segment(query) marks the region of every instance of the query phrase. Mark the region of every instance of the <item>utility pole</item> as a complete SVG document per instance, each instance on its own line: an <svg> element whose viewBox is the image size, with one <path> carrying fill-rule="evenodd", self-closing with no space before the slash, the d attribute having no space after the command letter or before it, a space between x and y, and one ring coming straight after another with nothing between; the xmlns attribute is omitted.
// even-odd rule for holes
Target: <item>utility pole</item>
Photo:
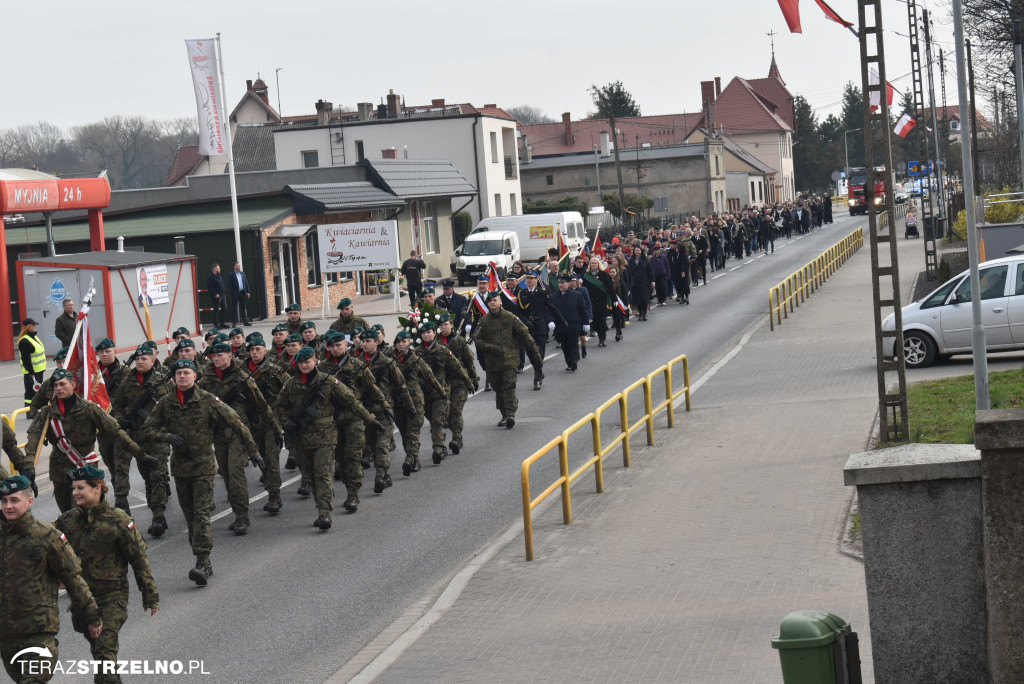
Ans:
<svg viewBox="0 0 1024 684"><path fill-rule="evenodd" d="M973 68L972 51L970 39L965 41L966 47L967 67L969 82L969 114L971 133L971 155L973 160L972 171L974 176L974 180L972 186L976 190L980 181L977 136L977 124L975 92L975 82ZM974 198L970 196L969 201L973 203ZM961 117L963 120L963 112L961 112Z"/></svg>
<svg viewBox="0 0 1024 684"><path fill-rule="evenodd" d="M911 54L913 103L915 120L926 121L919 35L919 25L917 17L917 8L915 0L908 0L908 23ZM922 194L921 218L924 225L923 245L925 257L925 269L926 277L930 282L938 278L935 218L933 202L933 193L929 190L929 202L925 205ZM928 136L926 130L920 130L917 135L918 144L917 149L918 155L926 164L930 157ZM926 10L923 15L927 18Z"/></svg>
<svg viewBox="0 0 1024 684"><path fill-rule="evenodd" d="M929 88L929 97L935 148L935 158L934 162L936 174L936 187L939 203L937 216L933 220L933 239L940 237L939 230L941 221L943 228L945 223L943 219L944 192L942 178L941 161L939 157L939 150L938 129L935 104L935 97L930 34L930 23L928 10L924 10L923 15L927 61L927 73ZM930 189L929 194L929 204L934 203L934 194Z"/></svg>
<svg viewBox="0 0 1024 684"><path fill-rule="evenodd" d="M1022 179L1022 190L1024 190L1024 69L1022 69L1022 55L1021 20L1014 20L1015 81L1017 98L1017 114L1020 142L1021 167Z"/></svg>
<svg viewBox="0 0 1024 684"><path fill-rule="evenodd" d="M609 114L609 120L612 131L612 139L614 142L614 157L617 180L618 193L620 205L620 217L625 224L626 209L624 200L624 196L622 174L620 164L620 158L618 136L618 131L616 127L615 118L614 114Z"/></svg>

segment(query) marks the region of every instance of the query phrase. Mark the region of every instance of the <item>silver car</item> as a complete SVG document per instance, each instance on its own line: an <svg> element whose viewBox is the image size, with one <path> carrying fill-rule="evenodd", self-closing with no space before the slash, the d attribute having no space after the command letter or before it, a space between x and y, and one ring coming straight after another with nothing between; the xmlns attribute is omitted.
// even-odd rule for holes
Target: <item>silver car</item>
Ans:
<svg viewBox="0 0 1024 684"><path fill-rule="evenodd" d="M902 309L905 360L907 368L920 368L930 366L936 359L972 351L972 313L969 271L964 271L922 299ZM988 352L1024 349L1024 255L986 261L980 265L980 277L982 316ZM890 359L894 354L894 338L887 338L884 353ZM883 331L895 330L894 316L890 315L883 323Z"/></svg>

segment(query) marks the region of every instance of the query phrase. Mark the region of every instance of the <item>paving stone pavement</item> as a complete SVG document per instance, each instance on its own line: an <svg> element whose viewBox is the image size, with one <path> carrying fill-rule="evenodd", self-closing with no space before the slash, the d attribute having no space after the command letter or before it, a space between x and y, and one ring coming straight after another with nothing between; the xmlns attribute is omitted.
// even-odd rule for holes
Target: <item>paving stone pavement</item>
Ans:
<svg viewBox="0 0 1024 684"><path fill-rule="evenodd" d="M796 609L821 608L847 619L860 636L864 680L873 682L863 565L839 551L851 491L843 486L842 469L848 455L867 447L877 408L871 299L869 249L863 248L772 333L766 323L753 333L748 343L694 395L692 413L678 413L675 430L658 429L655 448L634 449L632 468L623 470L616 451L606 461L606 493L594 494L589 476L578 480L573 492L574 524L563 526L557 502L535 520L536 561L525 562L521 534L480 568L450 609L376 678L377 682L436 681L457 682L574 681L685 682L780 682L781 670L770 640L783 616ZM899 241L906 292L922 259L920 243Z"/></svg>

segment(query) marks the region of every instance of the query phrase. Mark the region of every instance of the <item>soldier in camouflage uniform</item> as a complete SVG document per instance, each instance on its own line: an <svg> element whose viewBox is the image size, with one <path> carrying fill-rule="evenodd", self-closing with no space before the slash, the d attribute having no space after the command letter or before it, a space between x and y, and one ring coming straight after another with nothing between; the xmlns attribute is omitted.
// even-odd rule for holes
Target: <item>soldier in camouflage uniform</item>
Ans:
<svg viewBox="0 0 1024 684"><path fill-rule="evenodd" d="M364 330L360 335L361 351L357 359L373 373L375 380L385 399L383 403L373 403L366 406L387 429L383 434L367 432L367 447L373 455L376 472L374 483L374 492L379 494L392 484L389 472L390 466L390 437L394 427L394 413L391 407L396 404L407 410L413 407L413 403L400 370L392 359L378 351L378 340L376 332L372 330Z"/></svg>
<svg viewBox="0 0 1024 684"><path fill-rule="evenodd" d="M231 354L240 361L246 361L245 334L243 328L232 328L228 334L228 341L231 347Z"/></svg>
<svg viewBox="0 0 1024 684"><path fill-rule="evenodd" d="M214 343L211 341L221 333L215 328L207 331L204 336L204 349L197 352L197 357L193 360L198 370L200 368L207 362L206 355L207 351L210 345Z"/></svg>
<svg viewBox="0 0 1024 684"><path fill-rule="evenodd" d="M58 655L56 635L59 629L58 586L63 583L74 609L80 614L90 636L95 639L101 636L103 629L100 611L82 575L78 559L62 534L47 524L35 519L30 510L34 500L29 489L31 485L25 476L15 475L0 482L0 509L4 515L0 527L0 556L4 563L0 578L0 656L9 676L16 682L45 682L50 680ZM48 659L29 653L12 662L15 655L27 648L45 648L52 654Z"/></svg>
<svg viewBox="0 0 1024 684"><path fill-rule="evenodd" d="M152 514L152 522L147 532L158 539L168 529L165 514L169 491L168 461L171 447L164 442L149 442L142 437L142 427L149 413L158 401L171 391L169 372L162 367L157 368L155 352L148 347L140 346L136 352L135 369L127 372L111 402L111 415L136 443L143 447L156 464L149 463L149 467L144 467L140 461L139 470L145 482L147 504ZM128 500L130 485L131 454L119 448L115 450L116 477L114 481L115 506L130 514Z"/></svg>
<svg viewBox="0 0 1024 684"><path fill-rule="evenodd" d="M134 441L129 436L110 415L96 404L74 394L75 380L74 375L65 369L56 369L49 380L54 390L54 399L36 415L29 429L26 449L28 453L35 454L41 440L48 439L51 447L49 466L49 477L54 486L54 496L62 513L73 507L70 484L65 474L73 469L98 462L100 457L93 449L98 433L108 435L122 447L140 459L150 459L145 450Z"/></svg>
<svg viewBox="0 0 1024 684"><path fill-rule="evenodd" d="M380 435L387 429L366 410L351 391L337 379L317 371L315 353L311 347L303 347L297 355L299 373L287 381L275 404L276 415L285 425L285 433L289 440L293 440L303 472L312 472L313 492L318 514L313 524L322 531L330 529L334 496L332 478L332 468L338 436L336 415L340 415L342 421L349 416L360 419L375 428Z"/></svg>
<svg viewBox="0 0 1024 684"><path fill-rule="evenodd" d="M301 307L297 304L291 304L285 308L286 318L286 326L289 334L301 334L301 326L303 322L301 318Z"/></svg>
<svg viewBox="0 0 1024 684"><path fill-rule="evenodd" d="M463 446L463 432L464 426L463 411L470 394L479 390L479 383L474 354L463 338L457 335L450 314L442 314L440 319L438 341L448 347L452 353L461 363L472 385L469 389L459 383L455 383L450 386L450 399L448 425L452 432L452 439L448 446L454 454L458 454Z"/></svg>
<svg viewBox="0 0 1024 684"><path fill-rule="evenodd" d="M377 385L372 372L348 353L348 340L346 336L332 329L325 334L327 357L316 367L319 371L333 375L352 391L363 406L383 403L385 399ZM348 512L356 512L359 502L358 493L363 483L363 469L360 456L365 446L365 427L361 420L351 419L338 424L339 438L335 453L335 468L334 479L342 481L346 487L347 497L343 505Z"/></svg>
<svg viewBox="0 0 1024 684"><path fill-rule="evenodd" d="M36 393L29 405L29 410L26 417L31 420L53 399L53 386L46 382L43 382L40 388ZM54 357L54 363L58 368L62 367L69 351L67 347L60 349Z"/></svg>
<svg viewBox="0 0 1024 684"><path fill-rule="evenodd" d="M365 329L370 327L369 323L363 318L354 314L354 308L351 299L347 298L341 299L337 307L339 311L339 318L331 324L330 329L349 335L354 339L355 333L355 328L359 327Z"/></svg>
<svg viewBox="0 0 1024 684"><path fill-rule="evenodd" d="M82 611L72 610L73 629L86 635L94 661L116 661L119 648L119 632L126 619L129 595L128 566L132 567L137 585L142 595L143 607L154 616L159 609L159 593L147 559L147 546L131 518L121 510L109 506L104 495L109 490L103 479L105 471L89 466L68 472L76 507L55 520L54 527L65 535L67 542L79 557L82 568L81 575L88 585L101 613L103 631L97 639L89 635L87 617ZM122 680L115 674L96 674L93 682L115 684Z"/></svg>
<svg viewBox="0 0 1024 684"><path fill-rule="evenodd" d="M191 339L190 331L184 327L180 327L172 333L172 341L174 342L175 348L171 350L162 363L165 368L169 368L178 358L178 354L177 347L183 339Z"/></svg>
<svg viewBox="0 0 1024 684"><path fill-rule="evenodd" d="M307 321L302 324L300 334L303 346L311 347L317 355L318 360L323 359L322 338L317 332L316 325L313 321Z"/></svg>
<svg viewBox="0 0 1024 684"><path fill-rule="evenodd" d="M271 344L268 348L268 353L272 362L276 362L278 358L285 353L285 341L289 335L287 326L283 324L278 324L272 330L272 337Z"/></svg>
<svg viewBox="0 0 1024 684"><path fill-rule="evenodd" d="M195 386L196 374L195 363L180 358L172 368L175 372L175 391L155 406L143 429L149 441L167 441L173 448L171 459L171 471L179 504L188 526L189 541L196 559L196 567L189 572L189 578L199 586L205 586L212 573L210 554L213 546L210 517L214 504L213 493L217 462L213 451L214 435L231 430L241 441L250 458L259 460L259 451L249 431L234 411L212 394Z"/></svg>
<svg viewBox="0 0 1024 684"><path fill-rule="evenodd" d="M124 374L125 365L117 358L115 342L109 338L104 338L95 347L100 370L102 374L108 397L113 400ZM104 435L97 437L98 450L104 464L111 476L111 485L116 484L116 475L113 470L116 463L116 449L113 440Z"/></svg>
<svg viewBox="0 0 1024 684"><path fill-rule="evenodd" d="M432 458L435 465L439 465L448 454L445 442L449 410L449 398L453 387L460 386L467 392L473 390L473 384L461 363L444 344L438 340L434 323L428 321L421 324L419 329L423 345L417 351L431 369L443 391L438 392L430 386L424 387L426 417L431 425Z"/></svg>
<svg viewBox="0 0 1024 684"><path fill-rule="evenodd" d="M462 318L463 330L459 331L460 336L464 336L468 343L473 343L476 330L480 322L487 312L487 300L489 280L486 275L479 275L477 281L477 290L470 297ZM479 362L481 367L485 372L485 392L491 392L490 382L486 375L485 357L479 354Z"/></svg>
<svg viewBox="0 0 1024 684"><path fill-rule="evenodd" d="M519 358L519 343L524 344L531 359L535 375L543 379L543 359L527 328L519 318L503 309L500 290L488 293L487 303L490 312L481 319L476 331L476 346L486 362L484 365L489 381L495 392L496 406L503 416L498 427L514 428L518 401L515 393Z"/></svg>
<svg viewBox="0 0 1024 684"><path fill-rule="evenodd" d="M261 422L279 435L280 429L263 395L247 372L237 360L233 358L230 346L222 343L211 346L209 356L214 368L197 382L200 388L218 397L237 413L240 420L248 429ZM249 515L249 496L245 469L247 464L246 449L228 433L222 432L215 436L214 444L219 473L224 479L235 520L229 527L236 535L245 535L250 525Z"/></svg>
<svg viewBox="0 0 1024 684"><path fill-rule="evenodd" d="M425 408L424 387L431 387L434 393L443 393L444 389L438 382L428 364L411 348L412 338L410 333L403 330L396 335L393 347L395 361L405 380L413 405L410 409L397 411L395 421L402 439L403 447L406 454L403 464L403 475L407 476L421 469L419 458L420 433L424 420Z"/></svg>
<svg viewBox="0 0 1024 684"><path fill-rule="evenodd" d="M17 438L15 433L5 420L0 420L2 424L2 446L3 450L8 456L14 469L29 479L34 486L35 474L35 469L31 458L27 457L18 445ZM11 475L0 464L0 482Z"/></svg>
<svg viewBox="0 0 1024 684"><path fill-rule="evenodd" d="M258 417L250 429L263 457L266 467L263 479L265 489L268 494L268 501L262 509L273 515L278 514L283 504L280 495L281 483L280 454L283 443L282 434L275 424ZM252 374L252 378L263 397L275 398L279 395L289 376L284 367L273 363L261 333L252 333L247 344L249 359L241 370Z"/></svg>

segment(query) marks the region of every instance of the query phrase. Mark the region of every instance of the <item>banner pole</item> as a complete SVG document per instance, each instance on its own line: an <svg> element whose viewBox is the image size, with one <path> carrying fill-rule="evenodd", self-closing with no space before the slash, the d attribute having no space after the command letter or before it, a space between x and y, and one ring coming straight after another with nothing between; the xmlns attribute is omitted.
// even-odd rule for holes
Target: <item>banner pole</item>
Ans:
<svg viewBox="0 0 1024 684"><path fill-rule="evenodd" d="M226 144L225 149L228 170L233 222L233 228L237 262L242 263L242 253L240 241L240 227L237 198L230 127L230 123L225 116L226 91L223 55L221 43L221 33L217 31L216 38L218 64L220 75L220 106L217 110L220 114Z"/></svg>

